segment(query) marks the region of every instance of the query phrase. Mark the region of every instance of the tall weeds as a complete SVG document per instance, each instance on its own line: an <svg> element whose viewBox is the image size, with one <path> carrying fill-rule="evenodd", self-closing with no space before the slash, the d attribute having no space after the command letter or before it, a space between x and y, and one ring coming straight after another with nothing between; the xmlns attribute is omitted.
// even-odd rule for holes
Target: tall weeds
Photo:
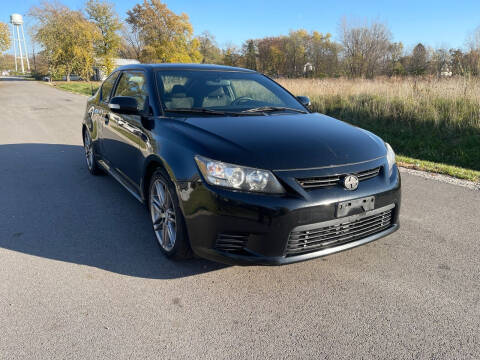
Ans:
<svg viewBox="0 0 480 360"><path fill-rule="evenodd" d="M425 160L448 163L454 165L480 170L480 79L452 78L450 79L398 79L353 80L345 79L280 79L280 83L296 95L306 95L311 98L313 110L335 117L375 132L389 142L400 154Z"/></svg>

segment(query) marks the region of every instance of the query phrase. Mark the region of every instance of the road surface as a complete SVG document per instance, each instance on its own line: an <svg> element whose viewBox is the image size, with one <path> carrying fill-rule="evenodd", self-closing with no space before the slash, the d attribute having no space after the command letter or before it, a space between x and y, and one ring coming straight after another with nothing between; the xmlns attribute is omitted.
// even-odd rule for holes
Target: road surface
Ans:
<svg viewBox="0 0 480 360"><path fill-rule="evenodd" d="M391 236L365 246L324 258L281 267L249 267L225 266L198 259L184 262L171 262L162 256L156 244L145 208L109 176L93 177L87 171L81 145L81 124L86 98L34 82L0 80L0 359L120 359L201 358L221 359L286 358L339 359L476 359L480 358L480 192L403 173L403 199L400 230Z"/></svg>

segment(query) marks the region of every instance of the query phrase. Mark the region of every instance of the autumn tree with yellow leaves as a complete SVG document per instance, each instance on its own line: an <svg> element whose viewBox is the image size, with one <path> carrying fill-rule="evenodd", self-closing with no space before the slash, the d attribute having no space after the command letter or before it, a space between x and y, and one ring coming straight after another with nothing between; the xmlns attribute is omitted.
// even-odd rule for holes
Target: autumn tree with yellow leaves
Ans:
<svg viewBox="0 0 480 360"><path fill-rule="evenodd" d="M1 54L9 49L11 45L10 34L9 28L7 23L1 22L0 23L0 54Z"/></svg>
<svg viewBox="0 0 480 360"><path fill-rule="evenodd" d="M188 17L185 13L178 15L173 12L164 4L159 0L144 0L143 3L138 4L128 11L126 21L131 27L133 32L138 33L142 46L140 57L142 62L165 63L170 63L175 62L184 63L189 62L193 63L202 61L202 57L199 51L199 40L193 37L193 29Z"/></svg>
<svg viewBox="0 0 480 360"><path fill-rule="evenodd" d="M93 72L93 68L95 61L95 44L101 39L101 34L96 25L86 19L82 12L78 11L74 11L64 6L57 3L52 3L44 2L41 6L32 8L29 14L37 20L33 33L34 38L43 48L42 54L47 61L50 75L55 77L64 72L68 82L72 73L76 73L86 80L89 80Z"/></svg>
<svg viewBox="0 0 480 360"><path fill-rule="evenodd" d="M105 74L111 73L115 67L115 63L114 60L118 53L121 43L121 39L119 32L123 25L114 9L114 5L111 3L98 0L89 0L86 4L85 12L86 12L90 21L98 28L100 35L94 45L96 57Z"/></svg>

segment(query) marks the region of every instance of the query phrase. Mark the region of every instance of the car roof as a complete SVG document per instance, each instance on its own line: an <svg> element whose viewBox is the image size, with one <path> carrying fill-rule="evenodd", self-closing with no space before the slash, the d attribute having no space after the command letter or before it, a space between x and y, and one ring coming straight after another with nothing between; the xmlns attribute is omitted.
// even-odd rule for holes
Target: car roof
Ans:
<svg viewBox="0 0 480 360"><path fill-rule="evenodd" d="M116 70L138 69L140 68L154 70L188 70L211 71L229 71L242 72L255 73L255 71L248 69L236 67L227 66L210 64L188 64L166 63L161 64L131 64L118 67Z"/></svg>

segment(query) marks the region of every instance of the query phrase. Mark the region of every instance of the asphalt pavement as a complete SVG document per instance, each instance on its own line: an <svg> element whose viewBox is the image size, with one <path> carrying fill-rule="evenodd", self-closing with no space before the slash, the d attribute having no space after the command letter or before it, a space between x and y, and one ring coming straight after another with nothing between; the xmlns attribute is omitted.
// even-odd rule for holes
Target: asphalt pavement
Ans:
<svg viewBox="0 0 480 360"><path fill-rule="evenodd" d="M158 359L163 358L260 359L266 358L357 359L480 359L480 191L404 173L400 230L391 236L358 248L323 258L281 267L227 266L199 259L182 262L170 262L160 252L155 242L146 209L109 176L93 177L88 173L81 144L81 122L87 97L68 93L33 81L0 81L0 359Z"/></svg>

